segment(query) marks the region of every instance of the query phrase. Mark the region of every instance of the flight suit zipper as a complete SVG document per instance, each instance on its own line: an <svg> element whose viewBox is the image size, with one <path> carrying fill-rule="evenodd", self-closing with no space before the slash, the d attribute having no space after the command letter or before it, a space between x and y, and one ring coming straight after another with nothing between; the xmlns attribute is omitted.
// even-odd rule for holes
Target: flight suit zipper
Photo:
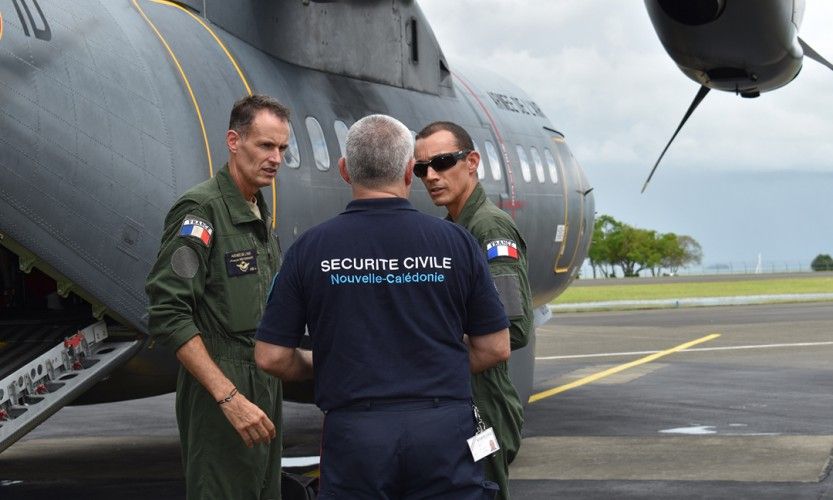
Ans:
<svg viewBox="0 0 833 500"><path fill-rule="evenodd" d="M259 294L258 299L260 317L264 314L265 300L264 273L259 272L257 281ZM254 245L255 251L257 255L262 255L262 244L259 238L254 234L250 234ZM268 259L266 263L259 262L259 267L265 264L269 266ZM268 258L268 251L267 256Z"/></svg>

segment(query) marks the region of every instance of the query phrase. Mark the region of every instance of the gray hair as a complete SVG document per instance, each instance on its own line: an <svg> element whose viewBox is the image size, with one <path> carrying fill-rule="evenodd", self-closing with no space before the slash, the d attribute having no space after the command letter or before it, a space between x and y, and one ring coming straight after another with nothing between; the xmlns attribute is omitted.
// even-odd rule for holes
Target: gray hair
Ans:
<svg viewBox="0 0 833 500"><path fill-rule="evenodd" d="M386 115L378 114L364 117L351 126L346 136L346 167L352 183L370 188L379 188L394 184L403 179L407 165L413 157L414 147L414 139L408 128L398 120Z"/></svg>

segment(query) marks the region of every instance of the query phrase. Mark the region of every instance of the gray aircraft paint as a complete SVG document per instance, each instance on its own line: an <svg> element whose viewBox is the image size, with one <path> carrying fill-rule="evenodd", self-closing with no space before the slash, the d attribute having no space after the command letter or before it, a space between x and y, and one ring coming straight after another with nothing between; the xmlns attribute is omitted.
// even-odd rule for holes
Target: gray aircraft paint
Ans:
<svg viewBox="0 0 833 500"><path fill-rule="evenodd" d="M298 150L298 168L283 164L275 190L263 189L268 203L274 203L276 230L284 250L305 230L341 211L350 198L349 187L340 179L335 165L340 152L334 124L339 120L348 126L369 113L385 113L398 118L414 131L437 119L454 120L468 129L485 157L485 140L496 146L503 167L499 181L491 175L492 165L485 158L483 185L490 198L512 214L528 242L531 284L536 308L545 305L568 286L586 255L592 233L594 205L590 186L564 139L528 94L500 75L468 66L449 67L418 5L411 2L368 1L353 3L291 2L276 12L272 2L187 2L194 10L168 3L145 0L99 1L0 0L3 29L0 41L0 179L0 243L92 304L96 316L109 316L127 328L127 334L145 339L147 299L142 286L155 259L165 213L181 193L219 170L227 157L225 138L230 104L250 90L274 96L292 109L291 123ZM173 390L177 363L168 351L149 347L83 397L86 402L129 399ZM531 182L523 180L516 146L551 151L557 163L557 183L548 176L540 183L533 164ZM524 400L531 391L535 344L513 354L512 375ZM306 119L313 116L323 128L330 169L317 169ZM440 216L445 212L433 206L419 182L410 198L420 209ZM308 384L286 391L301 400L311 396Z"/></svg>

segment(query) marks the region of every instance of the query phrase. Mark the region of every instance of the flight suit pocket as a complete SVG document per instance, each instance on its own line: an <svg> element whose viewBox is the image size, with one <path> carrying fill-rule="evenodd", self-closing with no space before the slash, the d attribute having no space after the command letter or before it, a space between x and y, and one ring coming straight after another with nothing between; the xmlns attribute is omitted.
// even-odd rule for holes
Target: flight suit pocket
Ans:
<svg viewBox="0 0 833 500"><path fill-rule="evenodd" d="M252 234L239 234L237 235L228 235L218 242L217 254L214 260L213 272L222 289L223 303L222 311L228 333L249 332L257 328L265 298L265 292L261 277L261 265L269 266L266 262L260 262L265 256L260 252Z"/></svg>
<svg viewBox="0 0 833 500"><path fill-rule="evenodd" d="M260 282L258 274L245 274L229 278L227 284L228 327L231 332L241 332L253 330L257 328L261 313L261 303L264 299L260 290Z"/></svg>
<svg viewBox="0 0 833 500"><path fill-rule="evenodd" d="M498 274L493 277L494 283L505 311L506 317L513 318L523 316L524 312L523 307L523 297L521 292L520 279L517 274Z"/></svg>

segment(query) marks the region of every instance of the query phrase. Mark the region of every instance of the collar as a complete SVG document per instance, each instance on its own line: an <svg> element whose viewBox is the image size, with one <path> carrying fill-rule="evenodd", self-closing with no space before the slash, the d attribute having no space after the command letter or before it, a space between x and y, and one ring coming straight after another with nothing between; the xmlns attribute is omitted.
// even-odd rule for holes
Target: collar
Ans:
<svg viewBox="0 0 833 500"><path fill-rule="evenodd" d="M215 178L231 219L234 224L238 224L250 222L258 220L252 212L238 188L231 177L227 163L223 168L216 174ZM263 221L270 225L271 223L271 215L262 193L259 189L255 195L256 202L261 213Z"/></svg>
<svg viewBox="0 0 833 500"><path fill-rule="evenodd" d="M485 202L487 198L485 191L478 181L473 191L465 203L456 223L465 227L469 224L477 211Z"/></svg>
<svg viewBox="0 0 833 500"><path fill-rule="evenodd" d="M392 197L387 198L372 198L352 200L347 206L343 213L347 213L372 210L416 210L406 198Z"/></svg>

